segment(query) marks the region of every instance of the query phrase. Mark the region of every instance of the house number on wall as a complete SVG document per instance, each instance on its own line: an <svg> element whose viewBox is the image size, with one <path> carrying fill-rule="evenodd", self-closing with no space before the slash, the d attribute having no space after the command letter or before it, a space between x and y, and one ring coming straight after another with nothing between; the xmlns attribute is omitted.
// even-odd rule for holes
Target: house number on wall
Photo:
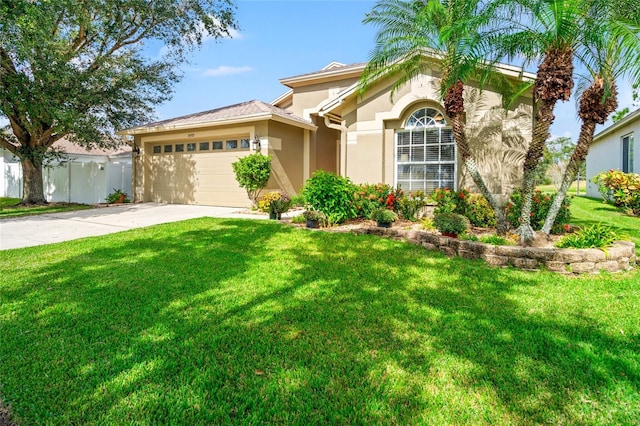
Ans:
<svg viewBox="0 0 640 426"><path fill-rule="evenodd" d="M192 137L195 137L195 133L191 133L186 136L190 138Z"/></svg>

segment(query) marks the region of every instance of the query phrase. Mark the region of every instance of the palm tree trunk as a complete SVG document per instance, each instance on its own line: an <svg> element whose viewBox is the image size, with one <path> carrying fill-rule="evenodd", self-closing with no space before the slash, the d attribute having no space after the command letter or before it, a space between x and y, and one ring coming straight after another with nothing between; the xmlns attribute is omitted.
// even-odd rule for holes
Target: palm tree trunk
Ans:
<svg viewBox="0 0 640 426"><path fill-rule="evenodd" d="M574 181L578 171L585 160L596 128L596 123L592 121L587 121L582 123L579 139L565 170L560 188L553 201L542 228L542 232L549 235L554 224L555 220L572 182Z"/></svg>
<svg viewBox="0 0 640 426"><path fill-rule="evenodd" d="M548 100L550 101L541 101L540 107L536 114L536 121L533 133L531 144L527 152L523 169L522 198L523 202L519 221L520 224L516 231L520 238L521 245L529 245L535 237L535 232L531 226L531 216L532 198L534 190L536 170L543 154L545 143L549 136L549 130L554 118L553 111L556 101Z"/></svg>
<svg viewBox="0 0 640 426"><path fill-rule="evenodd" d="M479 191L485 198L493 209L496 219L496 231L498 235L505 235L508 229L508 225L506 219L503 208L497 202L494 196L488 189L482 177L479 172L477 164L474 158L471 157L464 160L464 164L467 171L472 178Z"/></svg>
<svg viewBox="0 0 640 426"><path fill-rule="evenodd" d="M505 235L508 227L504 212L502 208L497 202L494 196L488 189L478 169L477 163L471 154L471 151L466 138L466 127L461 112L451 115L450 119L454 136L461 158L466 169L480 193L483 195L493 209L496 219L496 230L499 235Z"/></svg>
<svg viewBox="0 0 640 426"><path fill-rule="evenodd" d="M466 126L464 118L464 84L459 80L447 89L443 101L445 111L450 118L454 139L464 165L471 177L475 185L488 202L494 211L497 225L495 230L501 235L505 235L508 228L504 212L488 189L482 177L479 172L477 164L471 153L470 147L466 137Z"/></svg>

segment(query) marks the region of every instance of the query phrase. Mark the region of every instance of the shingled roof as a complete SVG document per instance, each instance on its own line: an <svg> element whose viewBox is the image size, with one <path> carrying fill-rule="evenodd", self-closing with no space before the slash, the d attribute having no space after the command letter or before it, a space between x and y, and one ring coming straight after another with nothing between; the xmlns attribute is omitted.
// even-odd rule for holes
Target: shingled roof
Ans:
<svg viewBox="0 0 640 426"><path fill-rule="evenodd" d="M63 137L52 145L68 154L75 155L87 155L108 156L130 154L132 150L130 146L124 145L113 148L94 148L90 150L85 147L76 144Z"/></svg>
<svg viewBox="0 0 640 426"><path fill-rule="evenodd" d="M138 133L138 131L152 130L156 131L160 128L164 129L168 129L201 125L222 123L235 120L243 120L252 121L260 119L280 118L290 122L296 123L304 127L314 127L313 123L283 109L258 100L252 100L250 101L228 106L160 121L146 124L145 125L125 130L118 133Z"/></svg>

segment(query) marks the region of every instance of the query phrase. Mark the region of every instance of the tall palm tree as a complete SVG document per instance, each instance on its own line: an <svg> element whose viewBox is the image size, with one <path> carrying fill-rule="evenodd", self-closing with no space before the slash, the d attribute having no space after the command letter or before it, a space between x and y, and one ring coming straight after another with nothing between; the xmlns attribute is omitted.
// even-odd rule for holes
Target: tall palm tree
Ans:
<svg viewBox="0 0 640 426"><path fill-rule="evenodd" d="M487 200L496 214L499 232L506 232L506 222L503 210L495 198L489 191L481 175L467 140L465 125L464 83L471 79L479 79L481 84L498 74L490 74L490 65L481 54L483 39L479 30L489 22L491 3L480 0L380 0L365 18L363 23L376 25L378 29L375 46L370 55L370 61L365 69L360 82L361 93L365 92L378 79L386 76L397 78L392 86L392 93L435 64L441 68L440 90L445 112L449 118L458 151L468 173L480 192Z"/></svg>
<svg viewBox="0 0 640 426"><path fill-rule="evenodd" d="M595 14L585 21L588 36L575 54L587 71L581 86L589 86L581 92L578 113L582 122L578 141L565 170L560 188L553 201L541 231L549 236L558 212L566 196L568 189L585 160L594 136L596 125L605 123L609 116L617 107L617 93L616 80L627 75L634 81L640 81L640 15L626 17L617 12L630 10L619 3L624 1L619 0L614 9L609 1L594 0L587 9ZM638 1L624 0L630 3L630 7Z"/></svg>
<svg viewBox="0 0 640 426"><path fill-rule="evenodd" d="M583 13L581 0L503 0L501 7L502 22L507 24L502 28L503 34L498 39L500 52L511 58L523 56L526 62L536 62L541 59L538 68L533 92L536 109L532 140L526 155L523 167L522 194L523 200L519 226L517 232L522 243L529 245L536 236L530 221L532 197L534 189L536 170L543 155L545 144L550 135L549 129L555 118L553 112L557 101L567 101L570 97L574 84L573 79L573 69L574 52L582 37L581 26Z"/></svg>

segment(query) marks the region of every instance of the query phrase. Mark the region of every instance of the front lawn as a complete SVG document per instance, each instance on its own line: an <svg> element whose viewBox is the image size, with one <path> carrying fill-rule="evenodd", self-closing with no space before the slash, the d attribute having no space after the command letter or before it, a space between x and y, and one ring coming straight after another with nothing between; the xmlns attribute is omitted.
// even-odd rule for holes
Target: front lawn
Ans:
<svg viewBox="0 0 640 426"><path fill-rule="evenodd" d="M10 217L16 217L50 213L59 213L63 212L88 209L93 208L92 206L84 204L53 202L47 205L23 206L19 205L21 199L15 198L0 198L0 219Z"/></svg>
<svg viewBox="0 0 640 426"><path fill-rule="evenodd" d="M576 277L488 268L483 262L449 258L406 243L367 236L314 232L261 221L198 219L54 245L0 252L0 399L11 406L19 424L535 424L633 424L640 418L640 276L637 272Z"/></svg>
<svg viewBox="0 0 640 426"><path fill-rule="evenodd" d="M623 213L611 204L606 204L600 199L581 197L573 197L571 201L571 223L576 225L585 226L601 223L609 225L630 238L636 245L636 250L640 255L640 217L629 215Z"/></svg>

